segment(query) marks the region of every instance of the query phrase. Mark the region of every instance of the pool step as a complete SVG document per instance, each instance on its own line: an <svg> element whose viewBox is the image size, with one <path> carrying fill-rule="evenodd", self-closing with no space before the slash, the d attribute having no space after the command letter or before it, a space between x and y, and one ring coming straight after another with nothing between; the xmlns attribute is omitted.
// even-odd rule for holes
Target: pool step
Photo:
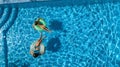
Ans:
<svg viewBox="0 0 120 67"><path fill-rule="evenodd" d="M5 59L4 48L2 38L3 38L3 34L1 32L0 35L0 67L5 67L5 62L4 59L5 61L4 57Z"/></svg>
<svg viewBox="0 0 120 67"><path fill-rule="evenodd" d="M2 39L4 48L5 62L5 67L8 67L8 51L7 38L6 40L8 30L9 30L14 23L16 19L18 12L18 8L13 8L10 10L12 10L10 15L7 21L2 28L3 29L2 33L3 31L3 38Z"/></svg>
<svg viewBox="0 0 120 67"><path fill-rule="evenodd" d="M0 67L8 67L8 49L6 37L7 32L14 23L18 13L18 9L16 8L0 8L0 18L1 16L0 21L0 37L1 35L0 40L0 55L1 53L0 58Z"/></svg>
<svg viewBox="0 0 120 67"><path fill-rule="evenodd" d="M11 8L5 8L3 15L0 20L0 29L3 30L1 29L3 25L7 22L10 16L11 12Z"/></svg>
<svg viewBox="0 0 120 67"><path fill-rule="evenodd" d="M7 32L9 29L14 23L16 19L18 12L18 8L12 8L12 11L8 21L6 23L3 27L3 29L7 34Z"/></svg>
<svg viewBox="0 0 120 67"><path fill-rule="evenodd" d="M1 8L0 11L0 55L1 53L0 58L0 67L5 67L5 57L4 48L5 50L4 45L4 41L3 40L4 36L2 32L2 28L1 30L2 27L6 22L8 20L11 13L11 8Z"/></svg>
<svg viewBox="0 0 120 67"><path fill-rule="evenodd" d="M0 19L2 17L4 12L4 8L0 8Z"/></svg>

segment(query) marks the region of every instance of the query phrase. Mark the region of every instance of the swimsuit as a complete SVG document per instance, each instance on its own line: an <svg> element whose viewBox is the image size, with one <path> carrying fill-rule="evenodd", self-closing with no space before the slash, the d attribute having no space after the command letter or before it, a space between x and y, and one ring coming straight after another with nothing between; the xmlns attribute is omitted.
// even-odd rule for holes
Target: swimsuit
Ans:
<svg viewBox="0 0 120 67"><path fill-rule="evenodd" d="M41 55L39 50L34 50L34 54L37 54Z"/></svg>
<svg viewBox="0 0 120 67"><path fill-rule="evenodd" d="M40 54L40 47L38 46L33 47L35 48L34 53L36 54ZM39 50L36 50L37 47Z"/></svg>
<svg viewBox="0 0 120 67"><path fill-rule="evenodd" d="M32 51L37 54L41 54L40 55L44 54L45 50L45 47L42 43L41 45L36 47L36 42L34 42L30 47L30 51ZM36 50L37 47L39 50Z"/></svg>

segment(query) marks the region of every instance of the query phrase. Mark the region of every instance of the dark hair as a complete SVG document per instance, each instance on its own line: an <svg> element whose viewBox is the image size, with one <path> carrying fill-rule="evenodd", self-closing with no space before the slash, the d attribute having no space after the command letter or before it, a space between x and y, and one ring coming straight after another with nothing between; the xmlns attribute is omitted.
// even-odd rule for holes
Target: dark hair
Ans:
<svg viewBox="0 0 120 67"><path fill-rule="evenodd" d="M39 22L40 21L35 21L35 25L37 25Z"/></svg>
<svg viewBox="0 0 120 67"><path fill-rule="evenodd" d="M39 56L39 54L38 53L34 53L33 56L35 58Z"/></svg>

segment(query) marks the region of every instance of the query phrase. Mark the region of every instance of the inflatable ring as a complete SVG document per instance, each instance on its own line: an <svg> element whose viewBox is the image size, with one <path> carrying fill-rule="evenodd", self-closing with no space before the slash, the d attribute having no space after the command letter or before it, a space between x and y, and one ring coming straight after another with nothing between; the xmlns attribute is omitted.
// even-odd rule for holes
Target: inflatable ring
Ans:
<svg viewBox="0 0 120 67"><path fill-rule="evenodd" d="M39 21L39 23L41 23L45 26L46 26L46 22L41 18L37 21ZM39 31L40 31L44 30L38 26L39 25L34 25L35 29Z"/></svg>
<svg viewBox="0 0 120 67"><path fill-rule="evenodd" d="M42 43L40 46L40 53L41 55L45 53L45 47Z"/></svg>
<svg viewBox="0 0 120 67"><path fill-rule="evenodd" d="M45 52L46 50L46 47L42 44L40 44L39 48L41 49L39 51L42 56ZM34 50L35 48L34 49L36 42L32 43L32 45L30 46L30 50Z"/></svg>

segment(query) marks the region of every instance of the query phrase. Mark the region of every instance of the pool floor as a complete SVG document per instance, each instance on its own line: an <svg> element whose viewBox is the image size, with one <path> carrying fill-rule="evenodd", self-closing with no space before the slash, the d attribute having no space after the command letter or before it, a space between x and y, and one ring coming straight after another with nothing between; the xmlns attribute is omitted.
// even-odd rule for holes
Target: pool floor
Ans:
<svg viewBox="0 0 120 67"><path fill-rule="evenodd" d="M120 67L120 22L120 11L120 3L109 3L99 4L95 3L97 4L83 5L63 6L52 6L54 7L48 6L43 6L31 8L9 8L11 7L5 8L1 7L0 10L0 24L1 30L0 36L1 34L0 43L1 41L0 48L0 54L1 52L0 61L0 66L17 67L69 67ZM50 33L43 31L43 33L46 37L43 42L47 49L45 54L38 57L39 58L34 58L30 55L29 50L31 44L40 37L40 32L33 29L32 25L33 23L38 17L41 17L45 19L48 27L48 28L53 31Z"/></svg>

